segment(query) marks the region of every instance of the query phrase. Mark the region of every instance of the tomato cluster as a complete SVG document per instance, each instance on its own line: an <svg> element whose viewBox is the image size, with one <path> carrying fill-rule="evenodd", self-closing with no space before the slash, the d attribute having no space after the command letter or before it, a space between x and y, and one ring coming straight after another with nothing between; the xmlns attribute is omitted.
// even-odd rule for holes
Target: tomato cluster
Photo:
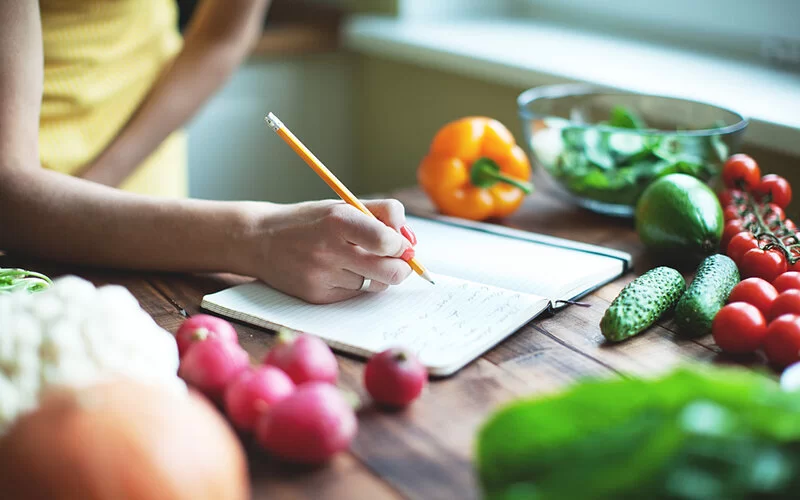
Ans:
<svg viewBox="0 0 800 500"><path fill-rule="evenodd" d="M735 353L753 352L762 349L771 363L781 368L800 360L800 266L800 235L793 221L787 218L784 211L791 201L792 195L791 186L787 180L775 174L762 175L758 164L750 156L738 154L730 157L723 168L722 179L726 189L719 194L726 222L722 239L722 249L737 265L743 280L732 290L727 303L716 315L712 324L712 334L718 346L725 351Z"/></svg>
<svg viewBox="0 0 800 500"><path fill-rule="evenodd" d="M721 245L726 254L735 261L743 278L756 277L771 282L787 270L800 271L800 235L794 222L786 217L784 210L791 201L792 193L790 183L782 177L774 174L761 175L760 168L752 158L742 153L730 157L723 168L722 177L726 189L719 194L726 222L724 227Z"/></svg>
<svg viewBox="0 0 800 500"><path fill-rule="evenodd" d="M712 324L712 334L718 346L726 352L737 353L747 353L762 349L771 363L777 367L782 368L800 360L800 272L789 271L780 275L771 283L756 277L747 278L736 285L729 296L728 303L716 315Z"/></svg>

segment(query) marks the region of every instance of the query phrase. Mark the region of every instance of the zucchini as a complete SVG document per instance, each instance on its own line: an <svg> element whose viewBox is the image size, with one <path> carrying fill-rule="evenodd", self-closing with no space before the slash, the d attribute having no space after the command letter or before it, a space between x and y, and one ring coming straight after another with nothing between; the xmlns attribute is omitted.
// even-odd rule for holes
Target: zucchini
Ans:
<svg viewBox="0 0 800 500"><path fill-rule="evenodd" d="M708 257L701 263L692 282L677 304L675 310L675 322L680 335L691 338L703 336L711 333L711 327L714 316L725 304L733 288L739 282L740 277L736 264L727 256L720 254L716 254Z"/></svg>
<svg viewBox="0 0 800 500"><path fill-rule="evenodd" d="M666 312L675 306L686 288L686 284L682 275L677 270L663 266L652 269L645 273L624 287L620 293L612 302L602 317L600 324L602 334L608 341L617 342L624 340L642 332L653 324Z"/></svg>

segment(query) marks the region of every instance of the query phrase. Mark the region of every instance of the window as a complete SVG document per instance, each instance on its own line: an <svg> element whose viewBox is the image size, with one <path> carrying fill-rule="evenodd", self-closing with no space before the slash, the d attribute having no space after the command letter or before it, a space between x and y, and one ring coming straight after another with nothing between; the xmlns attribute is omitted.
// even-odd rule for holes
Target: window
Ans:
<svg viewBox="0 0 800 500"><path fill-rule="evenodd" d="M509 0L519 15L625 36L684 46L752 60L765 60L800 70L800 1L794 0Z"/></svg>
<svg viewBox="0 0 800 500"><path fill-rule="evenodd" d="M447 20L470 18L527 18L588 30L717 53L729 57L769 63L800 71L800 0L383 0L394 3L394 11L404 19Z"/></svg>

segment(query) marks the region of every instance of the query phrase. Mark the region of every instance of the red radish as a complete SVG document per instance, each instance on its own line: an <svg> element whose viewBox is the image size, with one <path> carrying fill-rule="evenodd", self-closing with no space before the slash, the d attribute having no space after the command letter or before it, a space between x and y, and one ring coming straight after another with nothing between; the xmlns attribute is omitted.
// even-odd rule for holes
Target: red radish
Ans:
<svg viewBox="0 0 800 500"><path fill-rule="evenodd" d="M366 366L364 374L365 387L375 401L388 406L401 407L408 405L420 395L428 380L428 372L414 355L400 348L391 348L371 357Z"/></svg>
<svg viewBox="0 0 800 500"><path fill-rule="evenodd" d="M357 431L357 420L353 409L335 386L322 382L310 382L297 388L294 393L279 402L257 420L256 427L256 438L260 445L269 452L281 459L296 463L315 464L329 460L337 453L348 448Z"/></svg>
<svg viewBox="0 0 800 500"><path fill-rule="evenodd" d="M218 338L221 340L238 344L238 337L236 332L232 325L224 319L204 314L200 314L189 318L182 323L175 335L180 357L184 356L186 352L193 343L204 340L207 338Z"/></svg>
<svg viewBox="0 0 800 500"><path fill-rule="evenodd" d="M284 331L280 333L278 344L269 351L264 360L264 364L275 366L283 370L293 381L297 386L311 381L319 381L335 384L338 378L338 364L333 353L326 343L317 337L307 334L296 336Z"/></svg>
<svg viewBox="0 0 800 500"><path fill-rule="evenodd" d="M267 410L273 405L292 394L295 389L295 385L289 377L280 369L270 366L262 366L248 369L239 374L227 387L224 394L225 412L238 429L251 432L259 415Z"/></svg>
<svg viewBox="0 0 800 500"><path fill-rule="evenodd" d="M181 361L178 374L190 385L194 387L213 400L219 402L227 385L236 377L250 366L249 354L239 345L214 338L210 338L202 342L197 343L189 350Z"/></svg>

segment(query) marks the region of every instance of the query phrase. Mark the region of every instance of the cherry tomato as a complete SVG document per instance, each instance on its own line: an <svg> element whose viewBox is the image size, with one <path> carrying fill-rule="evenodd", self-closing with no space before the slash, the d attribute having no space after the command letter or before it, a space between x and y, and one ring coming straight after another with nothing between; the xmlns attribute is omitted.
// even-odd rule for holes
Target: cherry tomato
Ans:
<svg viewBox="0 0 800 500"><path fill-rule="evenodd" d="M724 228L720 246L723 250L726 249L728 244L733 237L735 235L745 230L742 220L731 220L726 223Z"/></svg>
<svg viewBox="0 0 800 500"><path fill-rule="evenodd" d="M741 218L739 210L736 206L730 205L723 210L724 221L738 220Z"/></svg>
<svg viewBox="0 0 800 500"><path fill-rule="evenodd" d="M774 203L770 203L765 207L764 216L764 221L771 225L778 220L783 221L785 218L785 213L781 207Z"/></svg>
<svg viewBox="0 0 800 500"><path fill-rule="evenodd" d="M792 249L791 252L792 258L796 260L794 264L787 261L788 271L795 271L800 272L800 250ZM800 233L797 236L800 241Z"/></svg>
<svg viewBox="0 0 800 500"><path fill-rule="evenodd" d="M767 174L762 177L759 183L754 190L763 197L769 196L769 199L780 207L785 208L789 205L792 195L791 187L788 181L784 178L775 174Z"/></svg>
<svg viewBox="0 0 800 500"><path fill-rule="evenodd" d="M800 360L800 316L791 314L783 315L773 320L769 325L763 343L763 348L766 355L770 362L774 365L782 368Z"/></svg>
<svg viewBox="0 0 800 500"><path fill-rule="evenodd" d="M741 218L745 225L750 225L755 223L757 219L755 215L751 213L747 213Z"/></svg>
<svg viewBox="0 0 800 500"><path fill-rule="evenodd" d="M722 350L733 353L745 353L752 352L759 348L766 333L767 325L763 314L753 305L742 302L733 302L720 309L712 321L712 335L716 343Z"/></svg>
<svg viewBox="0 0 800 500"><path fill-rule="evenodd" d="M775 300L778 297L779 293L773 285L766 281L760 278L748 278L741 281L734 286L728 299L728 303L741 302L749 303L757 308L766 317L770 311Z"/></svg>
<svg viewBox="0 0 800 500"><path fill-rule="evenodd" d="M738 265L739 265L744 254L749 250L758 248L758 242L753 234L749 232L740 232L732 237L727 246L726 251L727 255Z"/></svg>
<svg viewBox="0 0 800 500"><path fill-rule="evenodd" d="M753 277L759 277L770 282L782 273L787 271L787 263L785 255L780 250L776 249L763 250L759 248L747 250L742 257L739 265L741 274L746 278Z"/></svg>
<svg viewBox="0 0 800 500"><path fill-rule="evenodd" d="M784 220L784 225L788 231L792 232L796 232L797 228L795 224L792 220L788 218Z"/></svg>
<svg viewBox="0 0 800 500"><path fill-rule="evenodd" d="M790 289L780 293L773 303L767 318L771 320L785 314L796 314L800 315L800 290Z"/></svg>
<svg viewBox="0 0 800 500"><path fill-rule="evenodd" d="M718 196L721 206L725 207L736 203L743 198L743 193L741 190L733 189L721 191Z"/></svg>
<svg viewBox="0 0 800 500"><path fill-rule="evenodd" d="M756 162L750 156L743 154L735 154L728 158L723 168L722 175L724 184L729 188L737 188L744 187L751 189L759 185L761 178L761 174L760 169Z"/></svg>
<svg viewBox="0 0 800 500"><path fill-rule="evenodd" d="M800 272L792 271L787 271L776 278L772 283L775 288L778 292L782 292L789 289L795 289L800 290Z"/></svg>

